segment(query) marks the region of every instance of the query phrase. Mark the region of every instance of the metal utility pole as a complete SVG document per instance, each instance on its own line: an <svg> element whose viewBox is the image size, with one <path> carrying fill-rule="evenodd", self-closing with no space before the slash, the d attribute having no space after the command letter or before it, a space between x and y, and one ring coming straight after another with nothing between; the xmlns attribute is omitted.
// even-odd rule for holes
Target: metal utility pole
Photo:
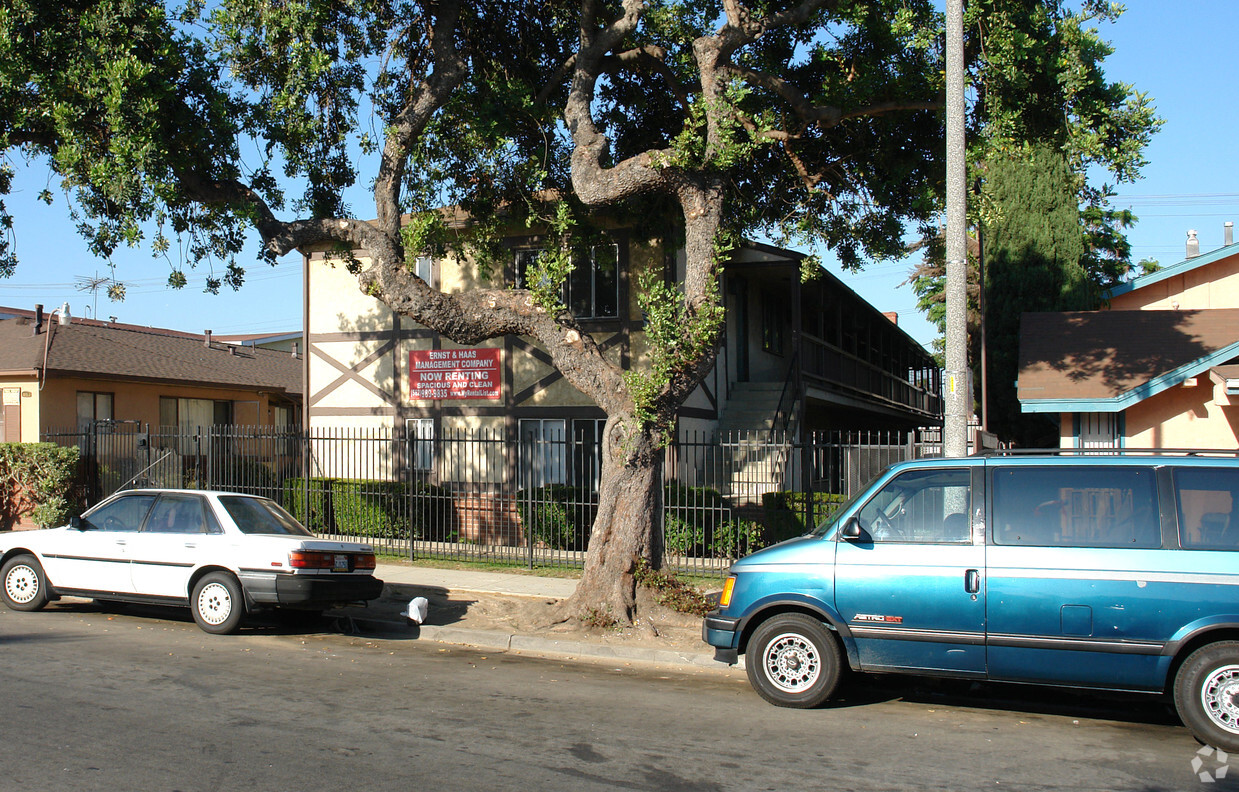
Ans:
<svg viewBox="0 0 1239 792"><path fill-rule="evenodd" d="M963 0L946 0L946 152L947 166L946 193L945 383L945 409L943 439L944 457L967 456L967 424L969 404L967 353L966 165L963 36Z"/></svg>

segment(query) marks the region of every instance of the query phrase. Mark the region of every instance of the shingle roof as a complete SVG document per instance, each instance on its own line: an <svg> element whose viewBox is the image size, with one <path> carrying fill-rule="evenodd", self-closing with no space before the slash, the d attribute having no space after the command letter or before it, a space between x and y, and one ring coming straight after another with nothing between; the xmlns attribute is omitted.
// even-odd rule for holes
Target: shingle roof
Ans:
<svg viewBox="0 0 1239 792"><path fill-rule="evenodd" d="M183 336L103 325L45 323L43 333L32 335L33 324L27 318L0 320L0 371L32 371L43 366L45 346L47 350L47 370L49 374L113 377L133 380L190 383L214 386L255 388L301 394L301 361L284 352L250 347L233 347L215 342L208 349L200 336Z"/></svg>
<svg viewBox="0 0 1239 792"><path fill-rule="evenodd" d="M1021 322L1018 396L1024 411L1117 411L1239 356L1239 309L1165 311L1109 311L1023 314Z"/></svg>

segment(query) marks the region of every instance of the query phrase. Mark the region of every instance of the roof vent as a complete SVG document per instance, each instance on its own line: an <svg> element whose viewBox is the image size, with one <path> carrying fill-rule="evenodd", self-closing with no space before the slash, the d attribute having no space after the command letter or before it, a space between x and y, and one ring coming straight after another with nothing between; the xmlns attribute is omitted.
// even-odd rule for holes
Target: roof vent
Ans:
<svg viewBox="0 0 1239 792"><path fill-rule="evenodd" d="M71 320L70 308L68 302L64 302L59 310L58 324L62 326L69 325Z"/></svg>
<svg viewBox="0 0 1239 792"><path fill-rule="evenodd" d="M203 343L207 348L211 347L211 341L212 331L207 328L204 332L204 339Z"/></svg>
<svg viewBox="0 0 1239 792"><path fill-rule="evenodd" d="M1194 228L1187 232L1186 251L1186 258L1189 259L1197 257L1200 255L1199 241L1197 237L1197 232Z"/></svg>
<svg viewBox="0 0 1239 792"><path fill-rule="evenodd" d="M297 342L293 342L291 346L291 358L298 358L298 348L299 346Z"/></svg>
<svg viewBox="0 0 1239 792"><path fill-rule="evenodd" d="M1228 246L1232 245L1234 241L1233 238L1234 223L1231 221L1226 221L1224 224L1224 246Z"/></svg>
<svg viewBox="0 0 1239 792"><path fill-rule="evenodd" d="M43 304L35 304L34 320L33 335L41 334L44 318Z"/></svg>

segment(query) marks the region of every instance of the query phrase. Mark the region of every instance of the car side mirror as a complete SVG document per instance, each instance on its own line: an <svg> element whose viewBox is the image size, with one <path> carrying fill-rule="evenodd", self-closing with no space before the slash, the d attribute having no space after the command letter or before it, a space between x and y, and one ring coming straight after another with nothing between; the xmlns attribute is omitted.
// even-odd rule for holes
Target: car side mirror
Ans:
<svg viewBox="0 0 1239 792"><path fill-rule="evenodd" d="M84 530L84 526L83 522L79 516L71 516L69 519L69 527L79 531Z"/></svg>
<svg viewBox="0 0 1239 792"><path fill-rule="evenodd" d="M846 541L861 541L865 534L857 518L854 516L847 520L843 527L840 536Z"/></svg>

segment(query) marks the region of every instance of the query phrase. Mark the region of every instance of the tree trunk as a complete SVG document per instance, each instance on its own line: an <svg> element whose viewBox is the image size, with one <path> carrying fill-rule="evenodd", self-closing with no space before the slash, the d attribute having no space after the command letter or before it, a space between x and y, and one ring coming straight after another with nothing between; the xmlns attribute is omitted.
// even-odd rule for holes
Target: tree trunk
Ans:
<svg viewBox="0 0 1239 792"><path fill-rule="evenodd" d="M656 435L648 429L630 435L628 427L640 425L634 418L608 418L604 437L603 460L600 478L598 510L590 536L583 576L573 595L563 603L562 616L595 625L633 624L636 614L636 572L638 561L644 559L657 567L661 561L661 534L654 529L660 524L662 504L661 449Z"/></svg>

